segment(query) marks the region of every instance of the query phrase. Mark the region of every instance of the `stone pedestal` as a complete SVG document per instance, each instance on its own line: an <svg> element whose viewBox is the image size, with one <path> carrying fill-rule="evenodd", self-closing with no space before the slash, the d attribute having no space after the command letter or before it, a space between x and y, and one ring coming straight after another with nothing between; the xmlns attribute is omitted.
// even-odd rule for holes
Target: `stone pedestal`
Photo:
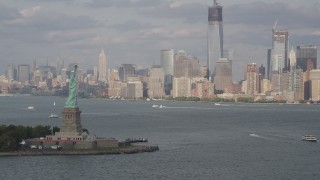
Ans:
<svg viewBox="0 0 320 180"><path fill-rule="evenodd" d="M60 129L60 133L74 135L81 135L83 131L82 130L81 120L80 116L81 110L80 112L79 108L64 108L64 110L62 113L62 118L63 118L61 127Z"/></svg>

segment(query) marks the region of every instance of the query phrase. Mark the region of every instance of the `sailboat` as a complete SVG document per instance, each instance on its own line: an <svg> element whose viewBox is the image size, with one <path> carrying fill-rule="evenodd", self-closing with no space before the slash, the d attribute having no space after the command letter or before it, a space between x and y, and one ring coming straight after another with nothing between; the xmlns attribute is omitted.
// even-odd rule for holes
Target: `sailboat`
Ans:
<svg viewBox="0 0 320 180"><path fill-rule="evenodd" d="M49 116L49 118L58 118L60 117L56 114L52 112ZM54 108L55 106L55 101L54 103Z"/></svg>

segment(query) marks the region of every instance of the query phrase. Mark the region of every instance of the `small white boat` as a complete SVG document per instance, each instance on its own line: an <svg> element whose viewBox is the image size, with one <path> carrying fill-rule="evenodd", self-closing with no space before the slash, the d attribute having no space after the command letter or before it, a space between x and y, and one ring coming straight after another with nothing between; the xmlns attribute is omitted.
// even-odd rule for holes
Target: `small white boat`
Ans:
<svg viewBox="0 0 320 180"><path fill-rule="evenodd" d="M52 112L49 116L49 118L58 118L60 117L56 114ZM54 101L53 106L53 112L56 104Z"/></svg>
<svg viewBox="0 0 320 180"><path fill-rule="evenodd" d="M160 104L159 108L165 108L167 106L161 105Z"/></svg>
<svg viewBox="0 0 320 180"><path fill-rule="evenodd" d="M303 141L317 142L317 140L316 136L312 135L304 135L302 138Z"/></svg>
<svg viewBox="0 0 320 180"><path fill-rule="evenodd" d="M30 106L26 108L29 110L34 110L35 109L34 106Z"/></svg>
<svg viewBox="0 0 320 180"><path fill-rule="evenodd" d="M222 105L219 103L214 103L214 105L218 106Z"/></svg>
<svg viewBox="0 0 320 180"><path fill-rule="evenodd" d="M49 115L49 118L58 118L60 117L56 114L52 113Z"/></svg>
<svg viewBox="0 0 320 180"><path fill-rule="evenodd" d="M153 107L155 108L160 106L156 105L152 105L152 107Z"/></svg>

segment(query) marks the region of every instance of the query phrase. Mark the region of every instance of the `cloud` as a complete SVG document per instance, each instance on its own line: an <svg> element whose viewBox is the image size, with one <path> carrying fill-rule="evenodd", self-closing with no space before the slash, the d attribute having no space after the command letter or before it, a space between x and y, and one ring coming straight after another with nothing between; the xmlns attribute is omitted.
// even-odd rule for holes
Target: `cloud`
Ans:
<svg viewBox="0 0 320 180"><path fill-rule="evenodd" d="M177 2L168 2L160 6L147 9L140 11L140 15L153 18L164 18L172 20L173 19L183 19L185 23L206 22L207 18L207 6L203 4L197 3L183 2L179 1Z"/></svg>
<svg viewBox="0 0 320 180"><path fill-rule="evenodd" d="M227 6L223 6L223 18L224 24L246 24L250 26L255 26L260 25L272 27L275 21L278 20L278 26L285 28L298 28L302 27L319 28L320 24L318 22L320 18L320 6L318 5L311 6L303 5L298 5L281 2L273 3L259 1L259 2L244 3ZM207 23L208 5L202 3L178 1L173 1L164 3L156 7L141 10L140 13L143 16L155 18L175 19L183 19L185 23L199 23L197 22Z"/></svg>
<svg viewBox="0 0 320 180"><path fill-rule="evenodd" d="M78 0L15 0L15 1L26 3L34 3L38 4L42 3L40 4L48 3L55 4L59 3L70 4L68 5L74 4L72 5L76 4L76 1Z"/></svg>
<svg viewBox="0 0 320 180"><path fill-rule="evenodd" d="M19 17L20 16L19 12L16 11L18 10L11 8L10 8L3 6L0 2L0 22L4 20L7 20Z"/></svg>
<svg viewBox="0 0 320 180"><path fill-rule="evenodd" d="M3 25L11 27L22 28L29 28L41 30L62 30L79 29L92 28L98 26L98 22L94 20L87 16L71 16L66 14L49 11L45 10L40 6L35 6L35 7L24 9L19 12L20 16L16 18L4 21Z"/></svg>
<svg viewBox="0 0 320 180"><path fill-rule="evenodd" d="M318 30L319 31L315 31L310 34L314 36L319 36L320 38L320 31ZM320 43L320 42L319 41L319 43Z"/></svg>
<svg viewBox="0 0 320 180"><path fill-rule="evenodd" d="M197 28L187 28L171 29L163 27L158 27L149 29L142 30L140 31L140 35L139 37L143 39L159 39L157 40L166 39L189 39L197 37L203 37L203 33L204 33L201 29Z"/></svg>
<svg viewBox="0 0 320 180"><path fill-rule="evenodd" d="M84 4L84 6L94 8L98 8L115 7L119 7L126 8L133 7L137 8L146 7L151 7L160 5L165 1L163 0L92 0Z"/></svg>
<svg viewBox="0 0 320 180"><path fill-rule="evenodd" d="M91 30L95 28L102 27L102 25L98 23L98 21L94 20L87 16L72 16L67 14L50 11L45 8L41 6L37 5L29 8L25 8L19 11L16 9L10 9L0 5L0 10L5 10L7 17L0 22L0 37L2 41L0 45L3 46L6 44L15 43L29 44L30 48L31 48L30 44L41 44L45 46L49 45L45 43L63 43L82 40L85 39L95 38L97 35ZM1 13L4 11L0 11L0 15Z"/></svg>
<svg viewBox="0 0 320 180"><path fill-rule="evenodd" d="M21 10L20 13L23 17L29 17L33 16L37 13L41 11L42 7L40 6L36 6L31 8Z"/></svg>
<svg viewBox="0 0 320 180"><path fill-rule="evenodd" d="M285 3L273 3L257 2L253 2L254 3L232 5L224 8L224 19L225 23L239 24L241 23L249 25L267 25L271 28L276 20L278 20L280 28L298 28L305 27L318 28L320 27L320 23L316 23L320 20L320 8L317 6L311 6L293 5Z"/></svg>
<svg viewBox="0 0 320 180"><path fill-rule="evenodd" d="M149 28L155 27L155 26L148 23L143 23L137 20L133 19L130 19L126 21L125 22L116 24L110 25L110 27L114 28L119 31L121 32L137 30Z"/></svg>
<svg viewBox="0 0 320 180"><path fill-rule="evenodd" d="M45 33L45 38L46 38L48 42L57 42L55 43L70 42L75 41L86 40L97 37L96 36L96 34L90 32L84 31L52 31Z"/></svg>

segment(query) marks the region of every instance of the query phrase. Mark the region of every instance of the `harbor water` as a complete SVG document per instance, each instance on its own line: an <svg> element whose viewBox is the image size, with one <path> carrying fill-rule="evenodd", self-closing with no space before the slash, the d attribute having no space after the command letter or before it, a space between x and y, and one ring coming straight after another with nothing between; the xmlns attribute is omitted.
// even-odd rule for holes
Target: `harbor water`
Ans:
<svg viewBox="0 0 320 180"><path fill-rule="evenodd" d="M195 102L110 100L102 99L79 99L78 104L81 111L82 126L90 131L88 133L101 137L113 137L121 141L127 138L148 138L147 144L159 146L160 151L149 153L110 155L69 156L6 157L0 157L0 179L140 179L262 179L320 179L320 144L300 140L304 134L310 134L320 137L320 106L316 105L249 104L229 103L217 105L213 103ZM0 97L0 124L10 124L30 126L43 125L60 126L61 118L48 118L51 112L61 115L66 98L55 97L13 96L11 97ZM28 109L31 105L35 109Z"/></svg>

